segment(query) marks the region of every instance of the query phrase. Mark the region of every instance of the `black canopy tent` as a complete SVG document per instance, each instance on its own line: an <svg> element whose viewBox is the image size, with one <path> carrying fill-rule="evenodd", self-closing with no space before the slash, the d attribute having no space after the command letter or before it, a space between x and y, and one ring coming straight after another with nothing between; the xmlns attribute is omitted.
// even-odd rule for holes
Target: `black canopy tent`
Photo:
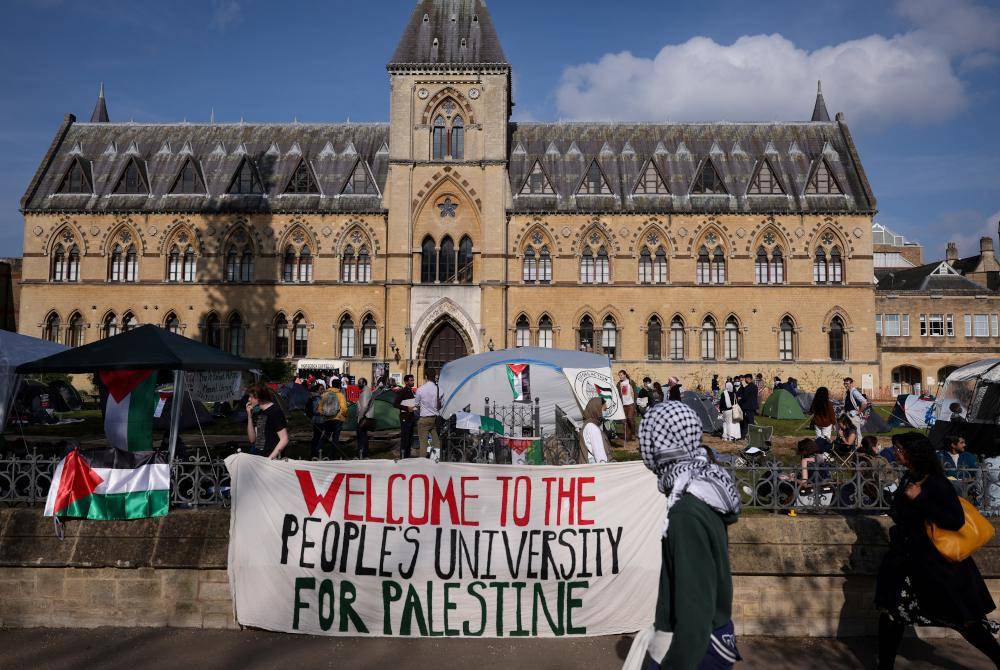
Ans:
<svg viewBox="0 0 1000 670"><path fill-rule="evenodd" d="M16 373L23 374L61 372L68 373L93 373L109 370L129 370L148 369L174 372L174 397L184 397L184 371L248 371L257 368L256 362L233 355L191 339L173 333L154 325L144 325L131 331L68 350L19 366ZM182 403L178 402L172 405L170 428L170 459L172 463L177 441Z"/></svg>

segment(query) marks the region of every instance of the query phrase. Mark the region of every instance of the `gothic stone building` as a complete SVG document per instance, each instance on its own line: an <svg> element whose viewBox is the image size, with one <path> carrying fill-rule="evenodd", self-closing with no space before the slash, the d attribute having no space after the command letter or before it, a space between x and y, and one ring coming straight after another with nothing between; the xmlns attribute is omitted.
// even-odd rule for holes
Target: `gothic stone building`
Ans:
<svg viewBox="0 0 1000 670"><path fill-rule="evenodd" d="M423 0L418 3L388 64L390 122L377 124L111 123L102 93L89 124L67 115L22 199L25 230L21 331L78 344L150 322L250 357L313 357L346 359L356 375L370 371L370 361L389 360L392 371L415 371L467 353L524 345L603 351L635 374L676 375L692 386L716 373L754 371L796 376L805 383L834 383L841 374L877 376L871 227L876 203L842 114L831 120L820 93L810 121L775 123L512 123L512 71L483 0Z"/></svg>

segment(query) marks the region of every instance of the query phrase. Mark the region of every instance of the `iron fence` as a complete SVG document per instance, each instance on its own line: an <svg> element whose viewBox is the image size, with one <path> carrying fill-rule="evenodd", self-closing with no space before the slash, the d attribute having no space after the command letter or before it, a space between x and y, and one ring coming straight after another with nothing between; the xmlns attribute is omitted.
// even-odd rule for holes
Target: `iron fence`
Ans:
<svg viewBox="0 0 1000 670"><path fill-rule="evenodd" d="M886 513L902 476L902 469L889 463L874 464L866 461L812 465L804 474L801 467L772 462L757 463L737 459L722 465L733 475L745 509L785 513L793 511L807 513ZM171 498L173 507L186 508L228 506L230 487L228 471L222 459L200 454L175 462L172 467ZM31 452L0 456L0 506L27 506L44 504L59 457ZM441 461L486 464L511 463L510 451L500 438L491 434L472 435L451 433L444 437ZM953 482L958 492L986 515L1000 516L1000 468L983 463L978 467L958 471ZM541 439L544 464L565 465L580 462L577 440L571 437L554 435Z"/></svg>

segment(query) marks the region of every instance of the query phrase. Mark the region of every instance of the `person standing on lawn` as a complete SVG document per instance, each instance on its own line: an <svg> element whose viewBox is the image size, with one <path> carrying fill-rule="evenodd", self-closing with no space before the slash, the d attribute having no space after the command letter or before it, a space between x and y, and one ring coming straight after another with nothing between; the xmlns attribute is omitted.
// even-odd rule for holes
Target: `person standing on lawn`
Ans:
<svg viewBox="0 0 1000 670"><path fill-rule="evenodd" d="M274 402L273 392L265 384L254 384L248 390L248 401L246 405L247 419L247 434L251 447L251 452L260 455L266 455L269 460L278 459L289 442L286 417L278 404Z"/></svg>
<svg viewBox="0 0 1000 670"><path fill-rule="evenodd" d="M625 423L624 438L626 443L634 439L636 428L635 424L637 412L636 411L636 392L633 384L628 374L625 370L620 370L618 374L619 378L618 385L619 393L621 397L625 416Z"/></svg>
<svg viewBox="0 0 1000 670"><path fill-rule="evenodd" d="M336 458L343 424L347 420L348 404L346 397L342 390L341 380L335 377L331 380L330 387L323 395L320 402L320 413L323 419L323 429L325 438L329 441L330 448L324 447L322 455L331 459Z"/></svg>
<svg viewBox="0 0 1000 670"><path fill-rule="evenodd" d="M396 390L396 397L395 404L399 411L400 429L400 458L411 458L412 441L417 421L417 416L415 410L415 395L414 391L415 379L412 374L406 374L403 379L403 386Z"/></svg>
<svg viewBox="0 0 1000 670"><path fill-rule="evenodd" d="M369 429L372 428L373 419L369 420L369 413L373 411L373 402L374 396L372 391L368 384L367 379L362 377L358 380L358 384L361 389L357 404L356 425L356 440L359 459L367 459L369 454Z"/></svg>
<svg viewBox="0 0 1000 670"><path fill-rule="evenodd" d="M433 448L440 450L441 445L436 423L441 406L439 392L436 382L436 375L434 371L427 371L425 383L418 388L415 394L417 409L418 457L427 457L429 435Z"/></svg>
<svg viewBox="0 0 1000 670"><path fill-rule="evenodd" d="M740 435L749 439L749 425L755 424L755 418L759 408L759 390L751 374L747 374L742 377L743 385L737 392L737 403L741 408L743 415L743 419L740 423Z"/></svg>
<svg viewBox="0 0 1000 670"><path fill-rule="evenodd" d="M870 403L861 391L855 387L853 378L847 377L843 381L845 390L844 407L844 411L854 425L858 433L859 441L862 435L862 427L864 423L864 417L866 413L871 407Z"/></svg>
<svg viewBox="0 0 1000 670"><path fill-rule="evenodd" d="M824 386L817 389L810 407L811 423L814 429L816 438L823 438L832 444L833 438L833 432L836 421L836 415L834 406L830 400L829 389Z"/></svg>

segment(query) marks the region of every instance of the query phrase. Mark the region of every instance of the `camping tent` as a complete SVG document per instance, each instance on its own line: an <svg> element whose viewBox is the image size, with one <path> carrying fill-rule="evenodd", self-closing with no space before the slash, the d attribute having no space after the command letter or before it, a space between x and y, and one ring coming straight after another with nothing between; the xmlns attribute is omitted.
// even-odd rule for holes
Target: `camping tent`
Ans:
<svg viewBox="0 0 1000 670"><path fill-rule="evenodd" d="M721 433L722 429L722 422L720 414L717 408L712 401L704 397L693 391L685 391L681 393L681 401L695 411L701 420L704 432L709 433Z"/></svg>
<svg viewBox="0 0 1000 670"><path fill-rule="evenodd" d="M447 363L440 373L440 390L443 404L442 415L447 418L468 407L475 413L482 412L485 399L502 406L539 400L540 420L543 432L553 432L556 422L556 406L578 425L582 420L582 404L601 393L608 401L607 419L624 420L624 413L616 386L612 378L609 359L605 356L571 350L523 347L496 351L466 357Z"/></svg>
<svg viewBox="0 0 1000 670"><path fill-rule="evenodd" d="M399 409L395 406L396 392L390 389L385 389L373 397L376 426L374 430L378 431L399 430L400 426L399 417ZM357 429L357 404L352 404L349 409L348 418L343 427L347 431L353 431Z"/></svg>
<svg viewBox="0 0 1000 670"><path fill-rule="evenodd" d="M0 331L0 428L6 425L7 413L11 403L17 393L22 377L17 371L18 366L62 351L67 348L60 344L7 331Z"/></svg>
<svg viewBox="0 0 1000 670"><path fill-rule="evenodd" d="M814 393L799 391L795 397L798 402L800 407L804 413L808 413L811 408L815 395Z"/></svg>
<svg viewBox="0 0 1000 670"><path fill-rule="evenodd" d="M190 430L205 426L213 422L214 418L202 402L192 399L189 394L181 408L181 415L179 426L181 430ZM160 415L155 417L153 425L155 430L168 430L170 419L172 415L173 397L172 390L165 393L161 391L161 397L167 396Z"/></svg>
<svg viewBox="0 0 1000 670"><path fill-rule="evenodd" d="M983 456L994 456L1000 452L1000 359L987 359L967 365L952 372L941 387L934 405L935 423L930 435L931 441L938 445L946 434L959 434L965 438L970 450ZM962 420L951 422L952 413L951 407L955 403L961 406Z"/></svg>
<svg viewBox="0 0 1000 670"><path fill-rule="evenodd" d="M861 432L864 435L891 433L892 428L878 412L873 410L870 413L868 418L862 427Z"/></svg>
<svg viewBox="0 0 1000 670"><path fill-rule="evenodd" d="M764 416L777 419L789 419L804 420L806 417L796 398L789 391L782 389L773 391L764 404L760 412Z"/></svg>
<svg viewBox="0 0 1000 670"><path fill-rule="evenodd" d="M310 398L310 393L304 384L287 383L278 390L278 394L284 399L286 407L286 412L294 410L304 410Z"/></svg>
<svg viewBox="0 0 1000 670"><path fill-rule="evenodd" d="M145 325L130 331L58 353L18 366L17 373L70 372L82 373L121 370L152 370L173 372L175 393L185 394L185 371L247 371L258 367L255 362L225 352L197 341L173 333L154 325ZM174 406L171 418L170 443L170 460L173 460L183 403Z"/></svg>
<svg viewBox="0 0 1000 670"><path fill-rule="evenodd" d="M59 411L80 411L83 407L83 401L78 391L69 383L63 380L54 380L48 384L51 395L56 396Z"/></svg>
<svg viewBox="0 0 1000 670"><path fill-rule="evenodd" d="M933 400L910 394L900 394L897 399L890 415L889 425L893 427L909 426L920 429L927 428L932 422L935 404Z"/></svg>

